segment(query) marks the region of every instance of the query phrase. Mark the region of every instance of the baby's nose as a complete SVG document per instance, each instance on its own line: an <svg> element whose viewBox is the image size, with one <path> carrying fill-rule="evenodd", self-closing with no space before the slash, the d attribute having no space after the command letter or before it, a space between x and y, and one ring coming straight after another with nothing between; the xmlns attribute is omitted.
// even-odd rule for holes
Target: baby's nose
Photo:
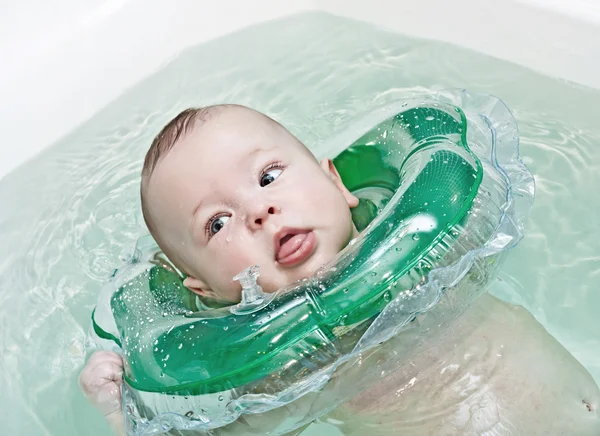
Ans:
<svg viewBox="0 0 600 436"><path fill-rule="evenodd" d="M275 206L262 204L253 209L247 218L248 227L254 230L260 229L265 223L269 218L269 216L276 214L278 210Z"/></svg>

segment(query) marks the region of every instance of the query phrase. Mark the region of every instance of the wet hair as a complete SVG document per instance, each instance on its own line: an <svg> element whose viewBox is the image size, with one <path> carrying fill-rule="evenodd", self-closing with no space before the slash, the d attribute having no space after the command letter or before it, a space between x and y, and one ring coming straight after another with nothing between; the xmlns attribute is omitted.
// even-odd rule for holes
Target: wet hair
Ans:
<svg viewBox="0 0 600 436"><path fill-rule="evenodd" d="M145 156L142 172L142 181L147 182L161 159L165 157L178 141L191 131L198 121L206 121L207 117L216 109L216 106L202 108L189 108L184 110L167 123L154 139L151 144Z"/></svg>

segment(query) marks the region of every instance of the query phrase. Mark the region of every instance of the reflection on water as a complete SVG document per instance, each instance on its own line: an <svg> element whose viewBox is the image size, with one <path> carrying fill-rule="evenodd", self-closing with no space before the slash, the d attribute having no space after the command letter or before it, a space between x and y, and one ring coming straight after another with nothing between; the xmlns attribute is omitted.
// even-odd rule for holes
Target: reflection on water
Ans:
<svg viewBox="0 0 600 436"><path fill-rule="evenodd" d="M405 96L446 87L464 87L498 95L513 109L521 130L523 157L537 179L537 197L524 241L510 256L495 289L502 297L525 305L600 381L600 359L591 350L598 349L600 341L594 327L595 308L599 308L600 250L600 197L593 190L600 185L600 130L592 112L600 103L600 92L572 86L478 54L439 43L410 39L346 20L313 13L258 26L187 51L157 74L138 85L71 134L0 182L0 290L1 402L7 434L100 435L107 431L94 411L83 400L76 386L76 377L83 363L84 343L90 315L99 288L144 229L139 208L138 187L142 158L151 140L165 122L183 108L219 102L234 102L249 105L278 119L318 153L319 143L358 113ZM324 434L320 426L313 434Z"/></svg>

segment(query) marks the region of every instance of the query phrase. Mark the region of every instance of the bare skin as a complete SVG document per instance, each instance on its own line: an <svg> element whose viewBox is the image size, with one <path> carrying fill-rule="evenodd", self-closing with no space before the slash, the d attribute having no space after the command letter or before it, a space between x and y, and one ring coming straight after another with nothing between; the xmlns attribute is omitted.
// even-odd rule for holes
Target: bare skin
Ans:
<svg viewBox="0 0 600 436"><path fill-rule="evenodd" d="M240 301L240 288L231 278L247 266L258 263L261 268L261 284L268 293L311 275L321 266L332 259L356 234L349 210L358 200L346 190L331 160L316 161L309 151L283 127L263 115L244 107L221 111L182 139L158 165L147 184L148 210L156 228L153 236L175 264L188 275L184 285L199 295L231 302ZM440 332L433 327L419 350L405 347L411 331L405 332L364 355L330 382L337 390L360 394L326 417L348 435L583 435L600 435L599 391L588 372L525 311L484 294L465 313ZM80 376L80 386L92 404L102 412L117 435L124 434L119 395L123 368L121 358L113 353L99 352L91 356ZM282 245L296 237L303 244L311 234L312 248L299 257L293 250L283 250ZM248 427L233 424L217 434L237 434ZM321 394L298 401L316 404L326 400L327 389ZM399 360L394 353L411 349L410 360ZM248 416L247 422L258 423L273 416Z"/></svg>
<svg viewBox="0 0 600 436"><path fill-rule="evenodd" d="M365 378L365 374L376 374L380 380L322 420L337 424L345 435L440 435L566 435L591 436L600 434L600 391L586 369L563 347L523 308L510 305L485 293L441 335L433 335L422 349L416 350L411 359L394 372L385 371L394 350L402 350L402 343L407 338L400 335L362 358L352 369L344 374L343 381Z"/></svg>

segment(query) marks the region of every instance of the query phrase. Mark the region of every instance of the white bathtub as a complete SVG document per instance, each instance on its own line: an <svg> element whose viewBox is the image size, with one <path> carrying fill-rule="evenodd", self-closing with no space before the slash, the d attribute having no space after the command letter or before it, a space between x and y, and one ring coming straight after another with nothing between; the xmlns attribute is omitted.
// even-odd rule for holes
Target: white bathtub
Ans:
<svg viewBox="0 0 600 436"><path fill-rule="evenodd" d="M41 2L37 0L13 1L0 6L0 58L3 66L0 72L0 125L3 141L0 151L0 178L90 117L128 88L153 72L183 49L255 23L308 10L321 10L350 18L369 21L393 31L415 36L447 41L525 66L546 74L600 89L600 4L594 0L432 0L426 2L377 0L287 0L225 1L221 2L184 0L173 3L156 0L109 0Z"/></svg>

